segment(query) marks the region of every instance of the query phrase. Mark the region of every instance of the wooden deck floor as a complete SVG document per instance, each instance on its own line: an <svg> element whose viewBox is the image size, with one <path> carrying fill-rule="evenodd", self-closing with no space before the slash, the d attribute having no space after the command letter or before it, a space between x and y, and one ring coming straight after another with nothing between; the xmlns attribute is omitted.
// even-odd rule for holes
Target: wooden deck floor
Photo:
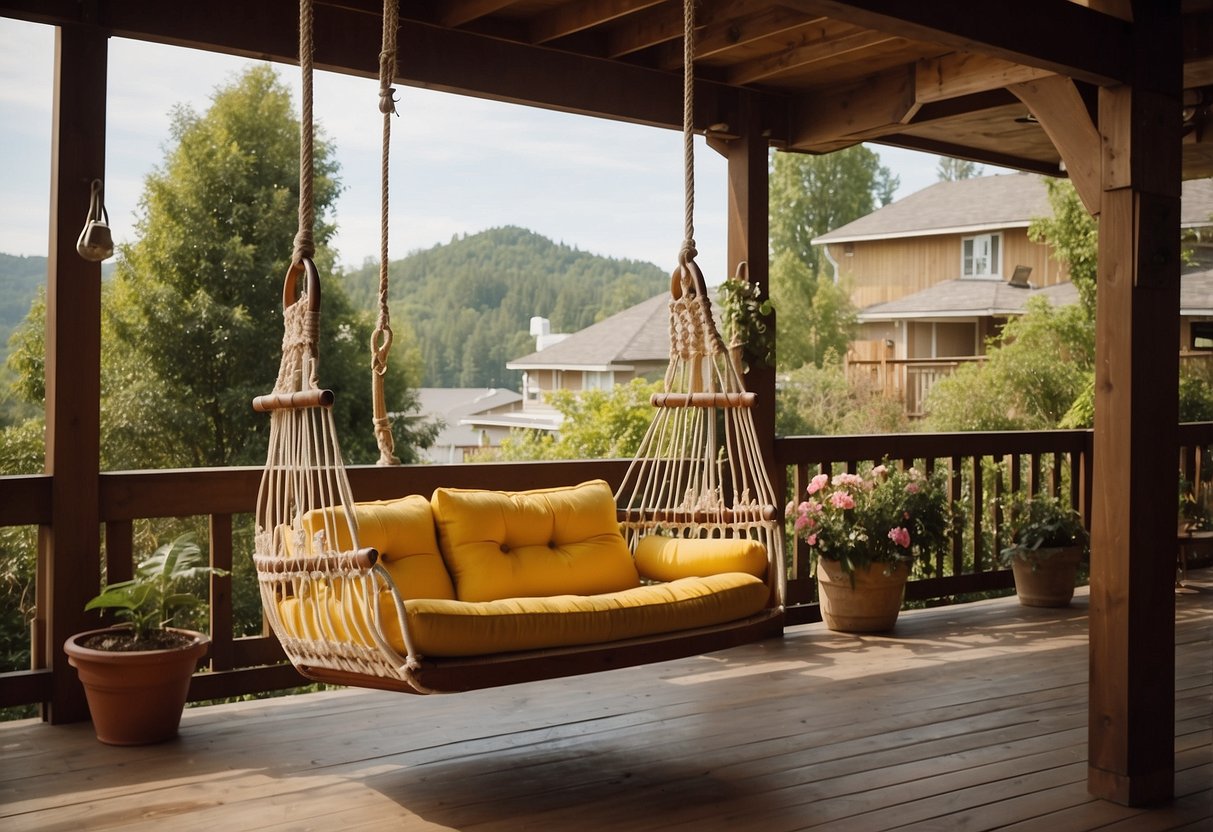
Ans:
<svg viewBox="0 0 1213 832"><path fill-rule="evenodd" d="M1145 812L1092 799L1086 792L1086 596L1062 612L1021 608L1013 598L903 614L892 637L834 635L819 625L790 628L784 639L663 665L446 697L416 697L352 690L187 710L178 741L140 749L115 749L96 743L87 724L54 728L35 722L0 724L0 828L7 830L429 830L830 830L1173 830L1213 830L1213 574L1205 570L1177 600L1177 798L1170 806Z"/></svg>

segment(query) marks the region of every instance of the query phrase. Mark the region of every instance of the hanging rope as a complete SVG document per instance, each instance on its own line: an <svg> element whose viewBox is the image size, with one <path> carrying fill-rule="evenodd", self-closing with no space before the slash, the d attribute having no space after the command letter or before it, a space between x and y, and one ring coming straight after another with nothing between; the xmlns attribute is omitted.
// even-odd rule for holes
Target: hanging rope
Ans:
<svg viewBox="0 0 1213 832"><path fill-rule="evenodd" d="M693 143L694 119L693 89L694 85L694 0L684 0L683 64L684 68L683 103L684 187L684 239L678 262L683 265L694 259L697 254L694 238L694 147Z"/></svg>
<svg viewBox="0 0 1213 832"><path fill-rule="evenodd" d="M386 407L384 385L388 359L393 339L388 301L389 183L389 169L391 117L396 114L394 91L392 87L397 63L398 6L396 0L384 0L382 46L379 58L379 109L382 114L380 266L379 275L379 311L376 326L371 338L372 393L374 433L380 453L377 465L399 465L399 460L394 453L394 440Z"/></svg>
<svg viewBox="0 0 1213 832"><path fill-rule="evenodd" d="M313 236L314 222L313 168L314 152L313 123L313 86L312 82L313 66L313 13L312 0L300 0L299 43L299 56L301 72L301 103L298 229L294 242L292 264L300 264L304 258L310 259L314 257L315 249Z"/></svg>

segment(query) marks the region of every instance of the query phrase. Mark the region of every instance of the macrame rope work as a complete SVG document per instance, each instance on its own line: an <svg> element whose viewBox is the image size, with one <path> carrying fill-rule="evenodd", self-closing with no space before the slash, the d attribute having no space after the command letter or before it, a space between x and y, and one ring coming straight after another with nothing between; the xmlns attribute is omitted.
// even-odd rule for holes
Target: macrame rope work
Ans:
<svg viewBox="0 0 1213 832"><path fill-rule="evenodd" d="M616 495L624 535L632 549L648 534L687 538L751 538L763 543L768 554L769 579L777 606L782 606L786 588L782 524L753 419L752 406L757 396L748 390L716 327L704 278L695 262L693 116L694 1L684 0L684 110L685 234L678 265L672 276L669 325L670 357L662 392L652 396L656 414Z"/></svg>
<svg viewBox="0 0 1213 832"><path fill-rule="evenodd" d="M334 427L331 392L319 387L317 346L321 295L319 277L312 256L311 152L313 131L311 99L312 0L300 0L300 64L303 77L299 226L291 265L284 283L284 332L281 364L273 392L254 400L254 409L271 414L269 448L257 499L254 558L265 614L289 658L297 666L312 666L372 676L407 680L420 661L414 657L402 601L387 572L377 563L378 552L360 547L352 494ZM393 605L407 655L398 654L386 640L384 613L386 605ZM290 624L283 618L294 611Z"/></svg>
<svg viewBox="0 0 1213 832"><path fill-rule="evenodd" d="M394 452L394 439L387 411L384 385L388 359L393 340L388 300L389 194L389 171L391 119L396 112L393 84L397 62L398 7L396 0L384 0L382 46L379 58L379 109L382 115L381 188L381 218L379 288L378 296L379 310L376 326L371 338L372 397L374 433L380 454L377 465L396 465L400 463Z"/></svg>

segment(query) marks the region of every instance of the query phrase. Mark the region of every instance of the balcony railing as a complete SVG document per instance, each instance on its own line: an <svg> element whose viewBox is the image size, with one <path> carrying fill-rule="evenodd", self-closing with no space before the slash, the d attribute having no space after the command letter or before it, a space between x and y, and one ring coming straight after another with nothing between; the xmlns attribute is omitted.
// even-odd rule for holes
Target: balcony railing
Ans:
<svg viewBox="0 0 1213 832"><path fill-rule="evenodd" d="M1088 431L1053 431L781 438L775 441L777 487L787 496L802 492L811 476L819 472L859 471L863 465L883 460L947 471L950 497L959 516L947 550L936 553L931 576L917 576L907 588L907 600L943 604L969 594L1005 590L1013 585L1009 571L1000 568L995 557L1003 540L996 498L1021 489L1059 494L1089 517L1092 434ZM260 477L257 467L102 473L100 477L101 514L104 525L106 579L113 582L131 576L136 523L153 518L205 518L211 564L227 570L249 555L240 530L248 528ZM350 468L354 496L363 501L413 493L428 495L437 485L506 489L553 486L599 477L617 486L627 468L624 460ZM268 632L237 637L233 631L233 578L211 577L209 629L213 640L206 670L195 676L189 697L199 700L275 690L303 683ZM50 476L0 476L0 526L43 526L52 518ZM0 707L43 702L50 698L52 666L67 667L41 649L47 624L40 609L33 625L33 670L0 674ZM789 543L789 624L819 619L804 542ZM1194 482L1210 470L1204 454L1213 443L1213 423L1181 425L1179 461L1182 476ZM46 577L55 573L40 557L38 598L47 597Z"/></svg>
<svg viewBox="0 0 1213 832"><path fill-rule="evenodd" d="M925 404L931 389L938 381L951 375L962 364L985 361L985 356L922 359L861 359L849 357L846 362L847 379L853 384L864 386L879 392L884 398L900 402L907 417L917 419L927 415Z"/></svg>

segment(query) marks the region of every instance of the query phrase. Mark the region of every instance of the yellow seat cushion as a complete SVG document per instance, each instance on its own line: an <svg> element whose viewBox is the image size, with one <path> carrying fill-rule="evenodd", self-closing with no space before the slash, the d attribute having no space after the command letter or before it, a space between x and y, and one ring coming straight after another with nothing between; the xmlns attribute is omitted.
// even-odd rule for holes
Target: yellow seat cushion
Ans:
<svg viewBox="0 0 1213 832"><path fill-rule="evenodd" d="M635 560L638 571L643 578L662 581L670 581L688 577L712 575L730 572L740 572L764 578L767 568L767 554L765 546L753 539L686 539L650 534L640 539L636 547Z"/></svg>
<svg viewBox="0 0 1213 832"><path fill-rule="evenodd" d="M454 587L438 548L430 502L422 495L411 495L399 499L358 503L354 505L360 545L378 550L381 561L405 599L421 598L455 599ZM344 551L352 547L344 512L340 507L308 512L301 518L306 540L311 541L316 533L324 528L324 514L328 514L328 528L336 533L336 549Z"/></svg>
<svg viewBox="0 0 1213 832"><path fill-rule="evenodd" d="M412 641L421 656L444 657L487 655L548 648L596 644L726 623L747 617L766 608L770 594L767 585L751 575L731 573L700 578L688 578L664 584L647 585L613 593L585 596L529 597L480 602L422 599L405 602ZM316 594L304 599L288 598L279 606L289 634L301 637L328 629L340 640L348 640L351 628L356 632L352 640L364 646L374 646L364 632L366 616L361 599L322 591L323 603L316 604ZM385 591L380 597L385 637L399 653L406 653L394 605ZM341 622L341 607L353 618L350 625ZM326 605L329 609L323 623L316 613Z"/></svg>
<svg viewBox="0 0 1213 832"><path fill-rule="evenodd" d="M431 500L442 552L459 601L478 602L512 598L604 594L637 587L640 581L633 560L619 529L613 495L606 481L596 480L575 486L515 492L438 488Z"/></svg>

